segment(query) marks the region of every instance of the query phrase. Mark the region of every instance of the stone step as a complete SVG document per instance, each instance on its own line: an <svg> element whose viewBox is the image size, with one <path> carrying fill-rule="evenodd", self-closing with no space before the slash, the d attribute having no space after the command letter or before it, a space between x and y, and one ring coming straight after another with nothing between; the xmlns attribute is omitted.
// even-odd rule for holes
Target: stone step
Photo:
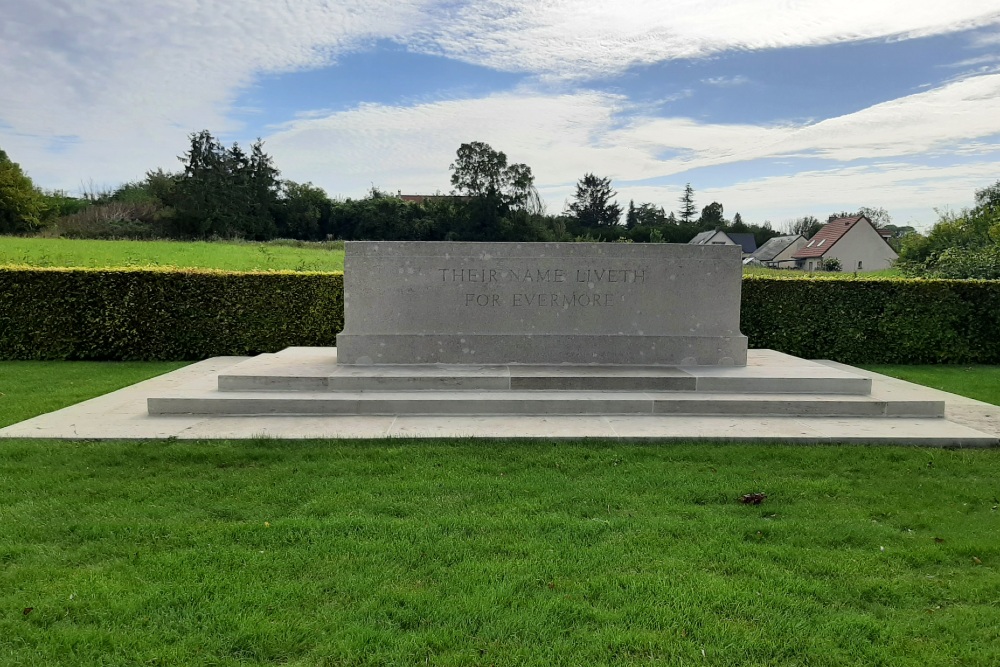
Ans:
<svg viewBox="0 0 1000 667"><path fill-rule="evenodd" d="M945 402L936 400L911 400L849 395L814 394L810 395L687 392L585 391L408 391L276 392L264 391L244 392L208 390L199 392L185 391L150 397L147 402L149 414L276 415L532 415L700 415L856 417L943 417Z"/></svg>
<svg viewBox="0 0 1000 667"><path fill-rule="evenodd" d="M867 395L871 388L871 378L824 365L764 351L751 351L751 359L761 362L744 367L589 366L583 365L381 365L363 366L338 364L332 353L307 348L295 348L276 355L262 355L219 374L218 389L227 392L262 391L302 391L313 392L426 390L431 391L486 391L509 390L578 391L657 391Z"/></svg>

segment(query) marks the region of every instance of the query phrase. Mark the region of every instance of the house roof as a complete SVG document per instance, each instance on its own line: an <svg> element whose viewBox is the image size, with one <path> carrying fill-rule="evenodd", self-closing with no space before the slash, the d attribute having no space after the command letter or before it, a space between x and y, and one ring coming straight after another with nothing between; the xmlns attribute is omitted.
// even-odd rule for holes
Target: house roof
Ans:
<svg viewBox="0 0 1000 667"><path fill-rule="evenodd" d="M754 252L757 248L755 237L750 233L727 233L727 236L736 244L741 246L744 253L749 254Z"/></svg>
<svg viewBox="0 0 1000 667"><path fill-rule="evenodd" d="M802 235L791 235L787 236L782 236L774 237L768 240L753 253L753 256L760 261L770 261L797 240Z"/></svg>
<svg viewBox="0 0 1000 667"><path fill-rule="evenodd" d="M692 244L704 244L708 242L712 237L718 233L726 234L717 230L709 230L698 234L694 237L687 243Z"/></svg>
<svg viewBox="0 0 1000 667"><path fill-rule="evenodd" d="M869 221L866 217L862 215L843 218L837 218L827 223L810 239L807 245L798 250L793 257L799 259L821 257L852 228L862 220Z"/></svg>

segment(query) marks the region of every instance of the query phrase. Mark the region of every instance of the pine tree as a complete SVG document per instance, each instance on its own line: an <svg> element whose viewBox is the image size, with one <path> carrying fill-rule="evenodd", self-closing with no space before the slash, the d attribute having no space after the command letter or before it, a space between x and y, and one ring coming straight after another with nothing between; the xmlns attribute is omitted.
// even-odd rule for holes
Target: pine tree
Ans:
<svg viewBox="0 0 1000 667"><path fill-rule="evenodd" d="M694 221L697 211L694 201L693 189L689 182L685 188L684 193L680 199L681 207L678 215L683 223L690 223Z"/></svg>

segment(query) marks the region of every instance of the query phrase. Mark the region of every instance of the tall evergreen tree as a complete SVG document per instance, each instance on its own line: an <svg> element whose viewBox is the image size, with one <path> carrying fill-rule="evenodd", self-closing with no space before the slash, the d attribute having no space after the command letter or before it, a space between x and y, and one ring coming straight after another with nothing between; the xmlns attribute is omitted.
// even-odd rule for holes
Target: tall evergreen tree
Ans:
<svg viewBox="0 0 1000 667"><path fill-rule="evenodd" d="M174 201L178 231L191 236L243 237L261 240L274 237L277 229L273 213L280 187L279 174L259 139L252 145L249 155L235 143L228 149L206 130L190 135L191 144L188 152L180 158L186 167L175 188Z"/></svg>
<svg viewBox="0 0 1000 667"><path fill-rule="evenodd" d="M567 213L576 217L582 228L610 227L619 224L622 208L617 202L610 201L618 194L612 189L610 178L601 178L591 173L587 173L577 183L574 201L569 204Z"/></svg>
<svg viewBox="0 0 1000 667"><path fill-rule="evenodd" d="M692 186L689 182L685 188L684 192L680 199L681 207L679 213L679 217L683 223L689 223L693 221L697 212L694 200L694 194Z"/></svg>

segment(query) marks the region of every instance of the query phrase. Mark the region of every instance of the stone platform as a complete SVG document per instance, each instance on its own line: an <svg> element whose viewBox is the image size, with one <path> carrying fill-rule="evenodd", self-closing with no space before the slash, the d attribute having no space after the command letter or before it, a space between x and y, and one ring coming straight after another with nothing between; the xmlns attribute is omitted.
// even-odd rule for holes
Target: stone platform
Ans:
<svg viewBox="0 0 1000 667"><path fill-rule="evenodd" d="M397 400L400 396L438 392L381 387L372 391L365 383L413 383L414 368L401 367L379 377L374 368L338 367L333 349L293 348L282 353L253 358L229 357L210 359L127 388L1 429L0 438L141 439L161 438L204 439L268 437L293 439L368 438L538 438L547 440L599 438L626 441L691 442L696 440L809 444L853 443L940 446L997 446L1000 433L1000 407L830 362L811 362L772 352L751 350L746 368L623 369L551 367L545 369L510 366L491 367L474 382L500 383L499 388L448 388L444 393L475 402L483 412L462 414L450 406L440 414L381 412L389 407L428 407ZM304 400L309 412L319 403L346 391L354 397L347 402L356 411L350 414L280 412L241 414L256 401ZM518 394L521 407L536 402L543 404L532 414L497 414L499 408L489 407L502 394ZM150 414L147 406L170 400L200 401L196 413ZM416 381L418 386L425 382L470 381L452 368L442 367ZM640 391L607 388L611 377L629 377L658 386ZM516 386L539 376L549 389L530 389ZM668 404L702 412L665 413L655 410ZM799 383L795 393L774 393L785 382ZM559 414L567 406L586 406L587 412ZM626 405L635 411L620 414L607 408ZM561 405L544 397L563 393ZM676 383L676 389L663 389L659 382ZM714 398L717 412L704 414ZM722 414L717 407L736 408Z"/></svg>
<svg viewBox="0 0 1000 667"><path fill-rule="evenodd" d="M769 350L752 351L747 367L706 367L535 365L399 365L355 366L338 364L335 348L290 348L277 354L257 356L219 374L217 387L196 390L189 388L148 398L149 414L264 415L681 415L861 417L944 417L944 401L871 396L871 378Z"/></svg>

